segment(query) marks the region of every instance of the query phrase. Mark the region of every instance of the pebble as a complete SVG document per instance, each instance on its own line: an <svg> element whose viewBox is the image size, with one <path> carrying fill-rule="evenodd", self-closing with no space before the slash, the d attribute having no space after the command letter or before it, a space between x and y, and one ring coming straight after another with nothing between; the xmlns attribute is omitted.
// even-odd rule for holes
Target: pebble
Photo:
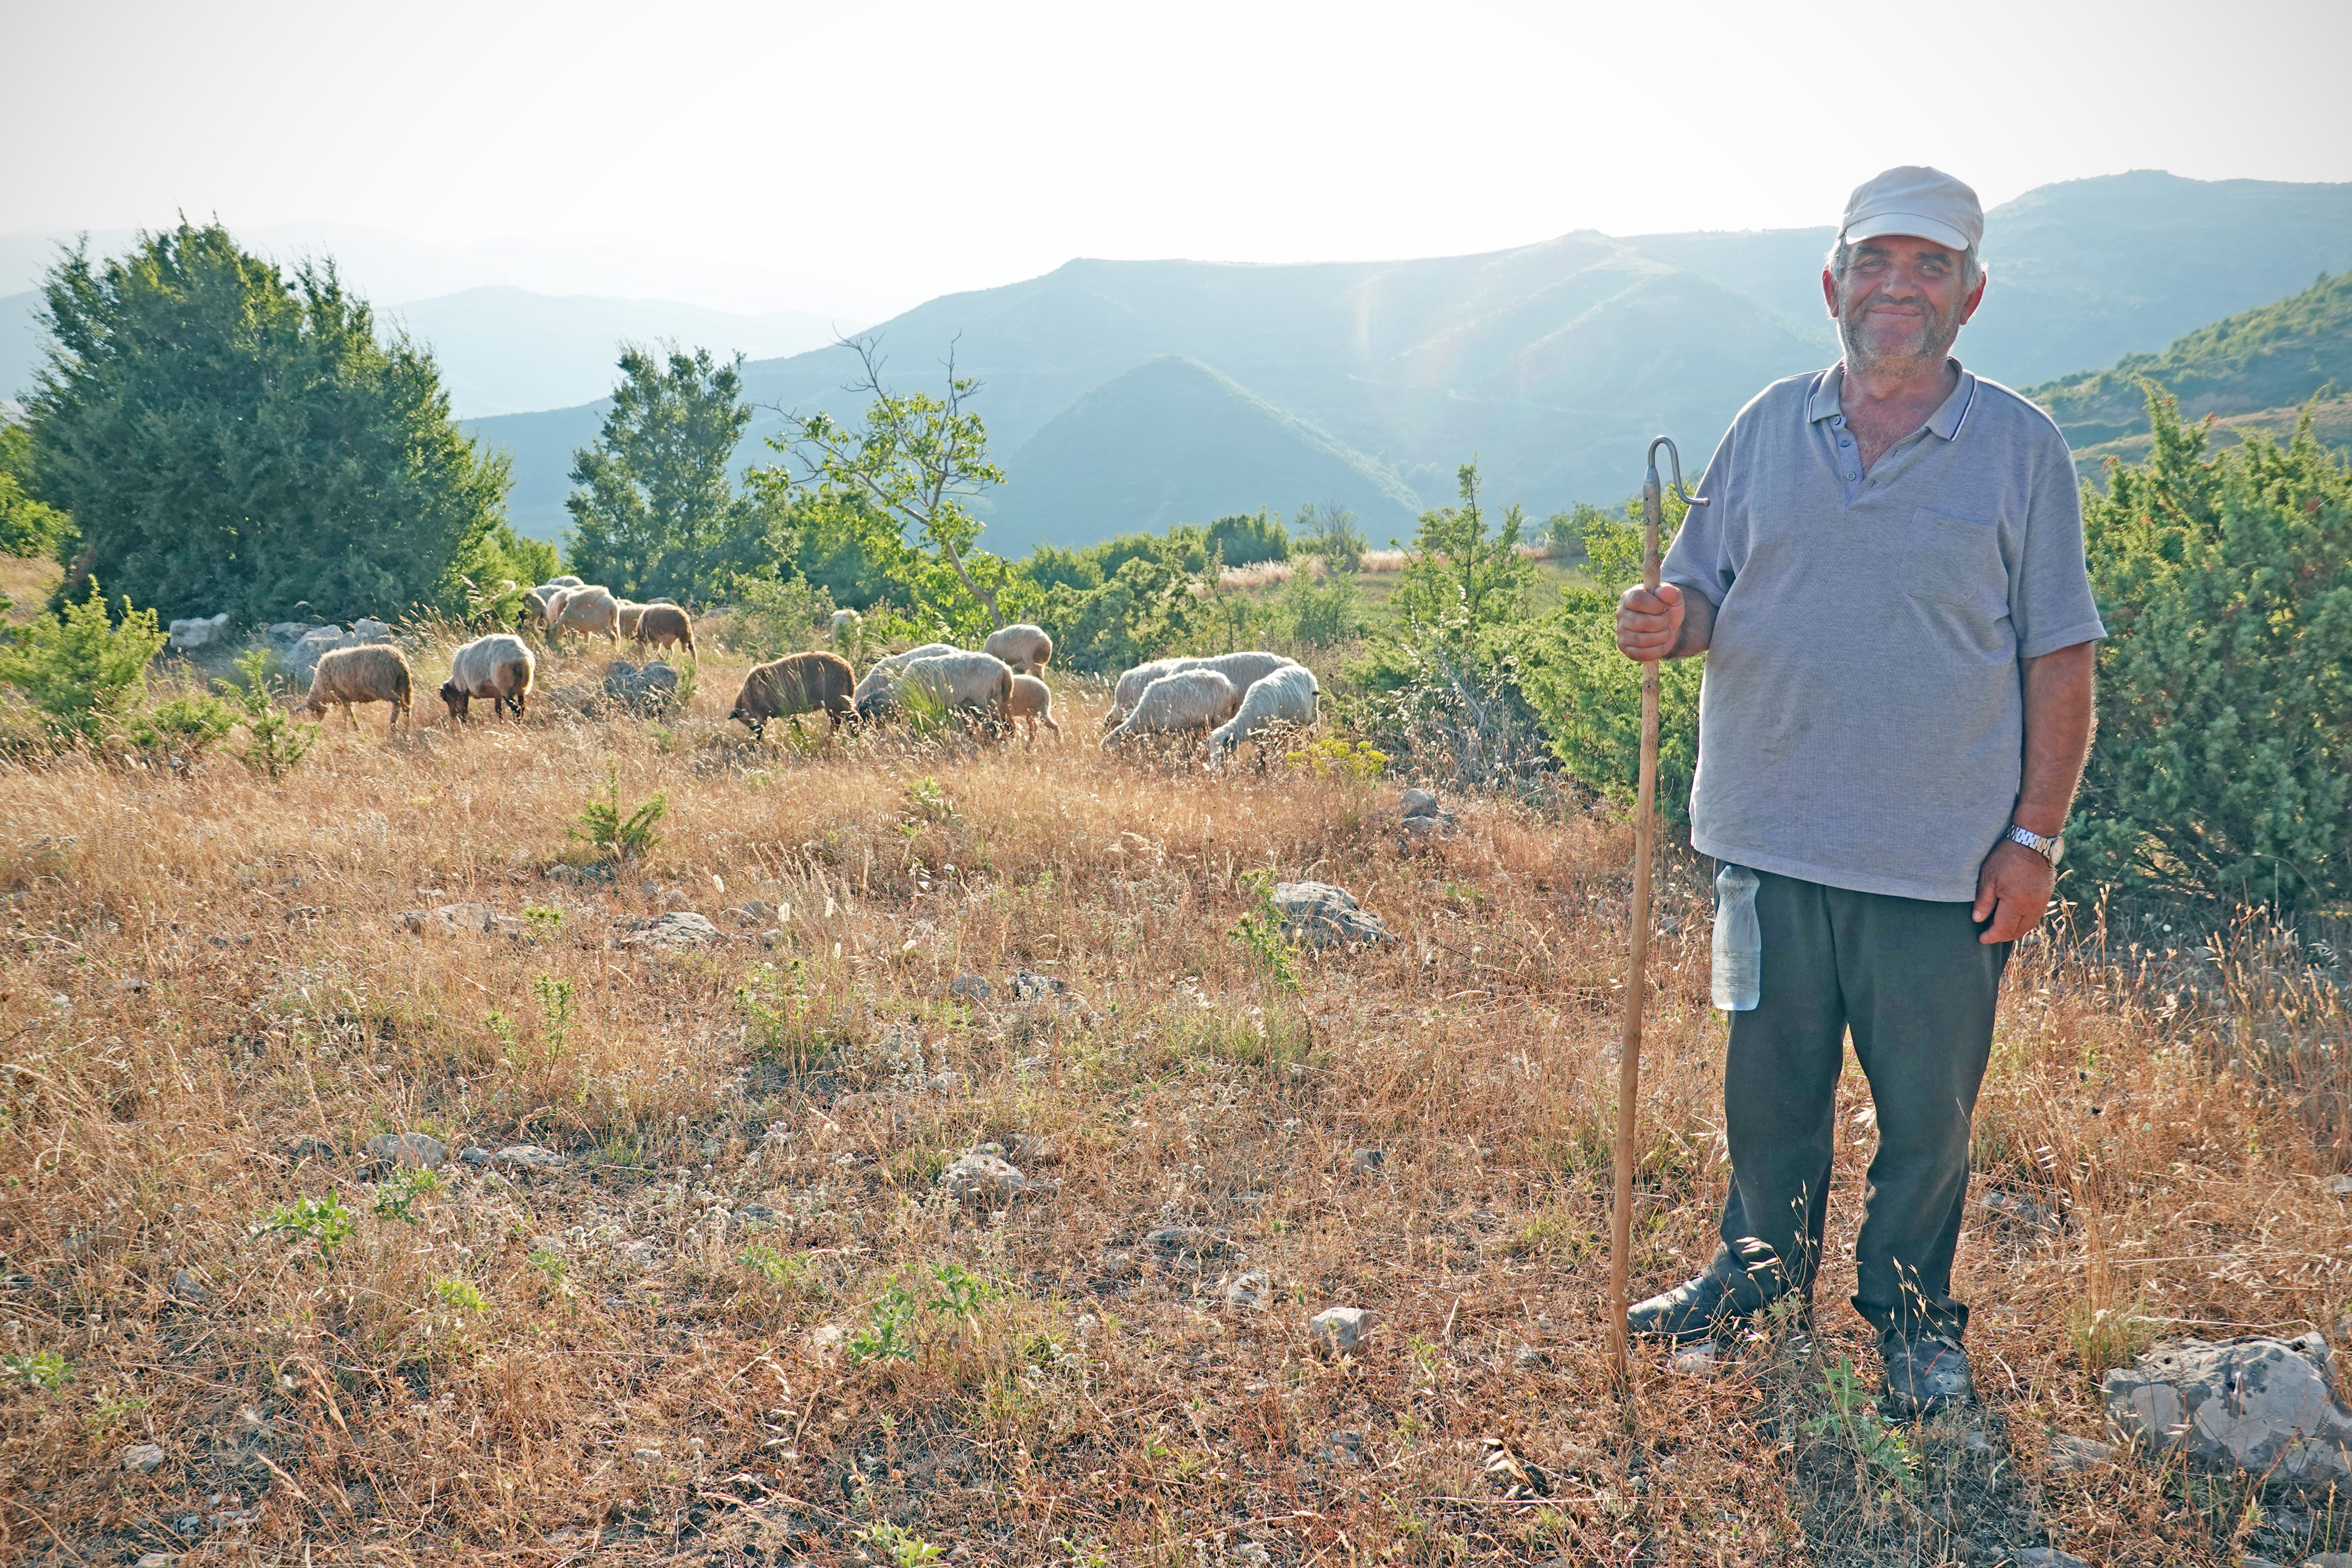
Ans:
<svg viewBox="0 0 2352 1568"><path fill-rule="evenodd" d="M1517 1350L1514 1360L1517 1366L1523 1370L1540 1368L1549 1364L1550 1359L1549 1352L1532 1346L1523 1345Z"/></svg>
<svg viewBox="0 0 2352 1568"><path fill-rule="evenodd" d="M1376 1324L1375 1315L1369 1310L1337 1306L1318 1314L1309 1321L1309 1327L1320 1343L1336 1354L1351 1353L1360 1347Z"/></svg>
<svg viewBox="0 0 2352 1568"><path fill-rule="evenodd" d="M926 1081L925 1089L935 1096L946 1097L961 1094L968 1088L969 1080L963 1073L950 1069L940 1072Z"/></svg>
<svg viewBox="0 0 2352 1568"><path fill-rule="evenodd" d="M986 1204L1002 1205L1034 1186L1022 1172L999 1155L974 1150L960 1156L942 1172L937 1182L940 1189L961 1203L976 1205Z"/></svg>
<svg viewBox="0 0 2352 1568"><path fill-rule="evenodd" d="M121 1466L125 1470L143 1475L152 1474L163 1466L166 1455L161 1446L152 1441L131 1446L123 1450L121 1456Z"/></svg>
<svg viewBox="0 0 2352 1568"><path fill-rule="evenodd" d="M366 1141L364 1151L373 1159L389 1162L400 1168L438 1169L447 1159L447 1148L442 1141L424 1132L411 1132L379 1134Z"/></svg>
<svg viewBox="0 0 2352 1568"><path fill-rule="evenodd" d="M173 1568L176 1559L169 1552L158 1551L145 1553L136 1560L135 1568Z"/></svg>
<svg viewBox="0 0 2352 1568"><path fill-rule="evenodd" d="M1688 1375L1712 1375L1717 1364L1716 1348L1712 1340L1677 1350L1671 1360L1674 1372Z"/></svg>
<svg viewBox="0 0 2352 1568"><path fill-rule="evenodd" d="M560 1168L567 1163L565 1157L552 1151L535 1144L519 1144L501 1148L489 1157L492 1163L511 1170L546 1171Z"/></svg>
<svg viewBox="0 0 2352 1568"><path fill-rule="evenodd" d="M2352 1197L2352 1174L2338 1174L2326 1179L2324 1184L2327 1193L2339 1197Z"/></svg>
<svg viewBox="0 0 2352 1568"><path fill-rule="evenodd" d="M1163 1254L1177 1256L1205 1257L1219 1256L1233 1250L1230 1242L1202 1227L1183 1226L1160 1226L1147 1233L1143 1239L1146 1245Z"/></svg>
<svg viewBox="0 0 2352 1568"><path fill-rule="evenodd" d="M2085 1560L2058 1549L2050 1547L2011 1549L2011 1560L2016 1568L2093 1568Z"/></svg>
<svg viewBox="0 0 2352 1568"><path fill-rule="evenodd" d="M2048 1467L2056 1473L2081 1473L2112 1462L2116 1452L2114 1445L2102 1441L2062 1434L2053 1437L2049 1446Z"/></svg>
<svg viewBox="0 0 2352 1568"><path fill-rule="evenodd" d="M723 942L723 933L707 917L693 911L675 910L619 939L622 947L667 951L698 946Z"/></svg>
<svg viewBox="0 0 2352 1568"><path fill-rule="evenodd" d="M172 1293L177 1298L193 1305L204 1305L211 1300L212 1293L194 1269L184 1267L176 1271L172 1281Z"/></svg>
<svg viewBox="0 0 2352 1568"><path fill-rule="evenodd" d="M334 1144L326 1140L314 1137L304 1137L293 1141L289 1149L289 1159L297 1163L311 1159L332 1160L339 1156L340 1152Z"/></svg>
<svg viewBox="0 0 2352 1568"><path fill-rule="evenodd" d="M828 1324L812 1330L807 1336L807 1342L811 1351L819 1354L830 1354L839 1351L846 1343L847 1331L840 1326Z"/></svg>
<svg viewBox="0 0 2352 1568"><path fill-rule="evenodd" d="M950 994L956 998L977 1004L988 1002L992 994L993 987L988 980L976 974L961 974L953 980L949 988Z"/></svg>
<svg viewBox="0 0 2352 1568"><path fill-rule="evenodd" d="M1234 1306L1262 1310L1267 1305L1271 1292L1271 1283L1265 1274L1255 1271L1242 1274L1226 1285L1223 1294L1225 1301Z"/></svg>

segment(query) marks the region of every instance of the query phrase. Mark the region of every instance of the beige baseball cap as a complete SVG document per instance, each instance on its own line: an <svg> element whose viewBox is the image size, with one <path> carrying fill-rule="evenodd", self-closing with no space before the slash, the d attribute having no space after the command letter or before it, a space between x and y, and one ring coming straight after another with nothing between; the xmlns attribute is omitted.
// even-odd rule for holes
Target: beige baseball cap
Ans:
<svg viewBox="0 0 2352 1568"><path fill-rule="evenodd" d="M1853 243L1888 235L1917 236L1962 251L1977 247L1983 235L1983 212L1977 195L1970 186L1930 166L1902 166L1887 170L1856 188L1848 201L1840 229L1841 241Z"/></svg>

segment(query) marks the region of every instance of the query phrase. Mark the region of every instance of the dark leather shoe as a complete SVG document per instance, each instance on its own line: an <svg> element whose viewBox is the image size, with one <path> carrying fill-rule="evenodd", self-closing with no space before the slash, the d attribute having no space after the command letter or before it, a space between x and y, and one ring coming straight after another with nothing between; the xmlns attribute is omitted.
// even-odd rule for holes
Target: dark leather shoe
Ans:
<svg viewBox="0 0 2352 1568"><path fill-rule="evenodd" d="M1674 1289L1641 1301L1628 1310L1628 1331L1633 1337L1664 1340L1679 1344L1714 1338L1724 1327L1755 1314L1766 1304L1762 1290L1743 1275L1727 1281L1712 1269Z"/></svg>
<svg viewBox="0 0 2352 1568"><path fill-rule="evenodd" d="M1973 1385L1967 1357L1957 1339L1923 1330L1908 1332L1895 1328L1881 1334L1880 1349L1885 1370L1888 1398L1905 1418L1916 1418L1946 1407L1972 1402Z"/></svg>

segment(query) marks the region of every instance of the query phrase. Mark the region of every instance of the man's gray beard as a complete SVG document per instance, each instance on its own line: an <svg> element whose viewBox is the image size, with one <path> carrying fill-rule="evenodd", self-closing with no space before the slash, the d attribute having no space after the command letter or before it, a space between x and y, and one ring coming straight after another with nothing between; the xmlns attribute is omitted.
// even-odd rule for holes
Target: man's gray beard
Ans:
<svg viewBox="0 0 2352 1568"><path fill-rule="evenodd" d="M1929 335L1916 353L1874 353L1857 342L1857 314L1850 305L1843 303L1837 322L1844 360L1850 370L1895 372L1912 367L1940 368L1951 352L1962 324L1960 307L1957 302L1947 319L1931 321L1925 330Z"/></svg>

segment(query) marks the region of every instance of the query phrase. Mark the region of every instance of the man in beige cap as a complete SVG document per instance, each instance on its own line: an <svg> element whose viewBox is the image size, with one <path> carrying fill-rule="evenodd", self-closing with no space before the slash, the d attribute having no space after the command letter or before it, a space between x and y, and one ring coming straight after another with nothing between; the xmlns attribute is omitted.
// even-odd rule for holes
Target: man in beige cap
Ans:
<svg viewBox="0 0 2352 1568"><path fill-rule="evenodd" d="M1786 1294L1809 1301L1821 1252L1834 1144L1834 1097L1847 1032L1871 1087L1878 1136L1856 1249L1855 1308L1878 1329L1891 1400L1912 1415L1970 1396L1963 1305L1949 1291L1968 1180L1970 1119L1990 1049L2000 977L2011 943L2037 924L2052 894L2091 726L2094 642L2105 635L2087 581L2075 468L2053 421L2011 391L1966 372L1949 352L1985 294L1981 206L1969 186L1932 168L1893 168L1853 192L1821 282L1844 350L1840 364L1769 386L1739 414L1715 455L1654 592L1628 589L1616 616L1620 649L1635 659L1707 655L1692 811L1694 846L1727 866L1753 869L1761 963L1756 1005L1730 1015L1725 1121L1732 1173L1717 1254L1701 1276L1632 1309L1633 1332L1682 1342L1715 1336Z"/></svg>

